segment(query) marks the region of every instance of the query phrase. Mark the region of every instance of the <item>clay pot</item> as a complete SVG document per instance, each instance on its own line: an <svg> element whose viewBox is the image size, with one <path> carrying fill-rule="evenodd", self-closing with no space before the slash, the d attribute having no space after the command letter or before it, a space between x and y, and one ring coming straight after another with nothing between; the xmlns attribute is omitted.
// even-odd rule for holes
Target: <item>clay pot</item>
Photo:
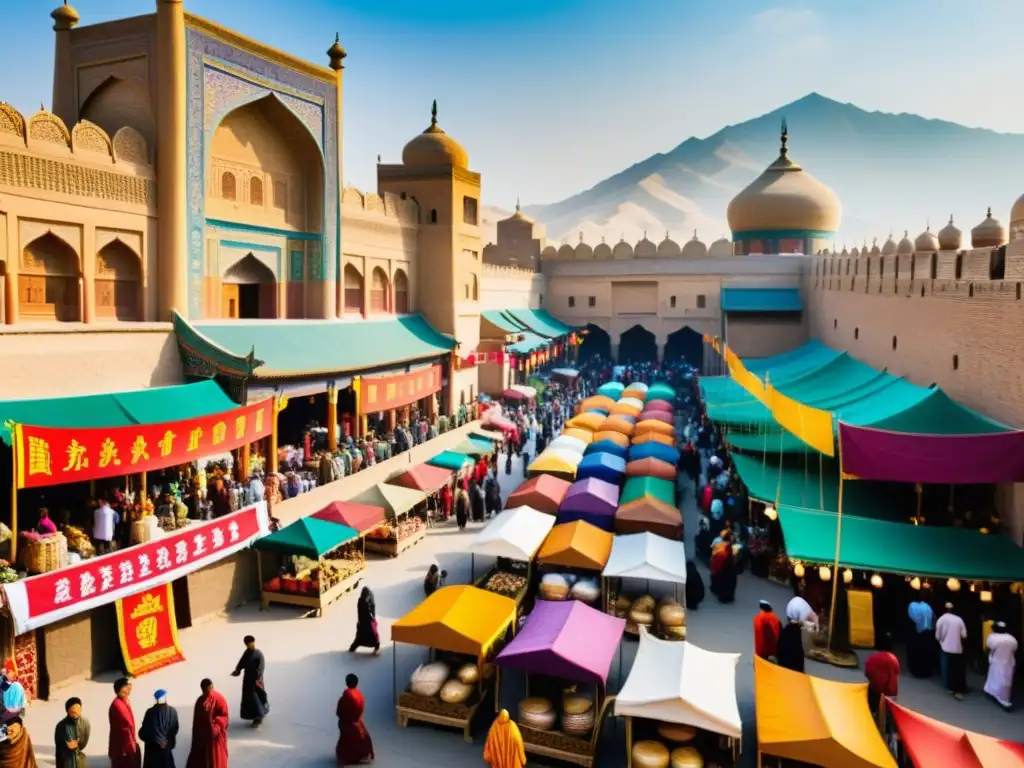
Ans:
<svg viewBox="0 0 1024 768"><path fill-rule="evenodd" d="M635 624L649 626L653 624L653 614L635 608L630 611L629 620Z"/></svg>
<svg viewBox="0 0 1024 768"><path fill-rule="evenodd" d="M657 727L657 731L658 735L668 741L680 744L687 744L696 738L697 729L692 726L665 722L660 722Z"/></svg>
<svg viewBox="0 0 1024 768"><path fill-rule="evenodd" d="M632 605L633 610L640 610L646 612L652 612L657 604L652 595L643 595L635 600Z"/></svg>
<svg viewBox="0 0 1024 768"><path fill-rule="evenodd" d="M567 696L563 702L562 731L568 735L577 736L583 736L587 734L594 728L595 714L592 700L586 696Z"/></svg>
<svg viewBox="0 0 1024 768"><path fill-rule="evenodd" d="M519 709L519 722L528 727L538 730L548 731L552 729L558 716L550 700L538 697L529 697L520 702Z"/></svg>
<svg viewBox="0 0 1024 768"><path fill-rule="evenodd" d="M462 683L468 685L472 685L478 682L480 675L479 668L473 664L466 664L457 671L456 678Z"/></svg>

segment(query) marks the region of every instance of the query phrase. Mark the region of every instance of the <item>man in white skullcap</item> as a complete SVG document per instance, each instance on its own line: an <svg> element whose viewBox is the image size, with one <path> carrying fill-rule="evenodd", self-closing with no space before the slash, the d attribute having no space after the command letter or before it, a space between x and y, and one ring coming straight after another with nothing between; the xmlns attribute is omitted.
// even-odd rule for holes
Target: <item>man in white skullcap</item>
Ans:
<svg viewBox="0 0 1024 768"><path fill-rule="evenodd" d="M1006 623L1002 621L995 621L992 630L986 641L986 646L989 652L989 666L984 692L1005 710L1010 711L1012 704L1011 699L1016 655L1018 648L1018 641L1008 633Z"/></svg>

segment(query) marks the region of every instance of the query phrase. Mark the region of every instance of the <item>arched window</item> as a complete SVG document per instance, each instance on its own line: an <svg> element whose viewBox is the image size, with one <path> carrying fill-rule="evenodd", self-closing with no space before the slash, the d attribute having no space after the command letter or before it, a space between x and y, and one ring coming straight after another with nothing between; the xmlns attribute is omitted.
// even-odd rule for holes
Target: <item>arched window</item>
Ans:
<svg viewBox="0 0 1024 768"><path fill-rule="evenodd" d="M353 265L347 264L344 270L344 308L346 312L363 312L363 277Z"/></svg>
<svg viewBox="0 0 1024 768"><path fill-rule="evenodd" d="M25 248L18 283L18 300L19 312L24 318L34 320L54 320L64 322L77 322L81 321L79 282L80 272L78 256L69 244L52 233L48 232L33 241Z"/></svg>
<svg viewBox="0 0 1024 768"><path fill-rule="evenodd" d="M390 311L390 288L388 278L381 268L377 267L372 271L371 284L370 311L376 313L384 313Z"/></svg>
<svg viewBox="0 0 1024 768"><path fill-rule="evenodd" d="M470 298L474 301L479 301L479 286L478 279L475 273L471 275L471 294Z"/></svg>
<svg viewBox="0 0 1024 768"><path fill-rule="evenodd" d="M249 196L251 205L261 207L264 205L263 192L263 184L262 179L253 176L250 180Z"/></svg>
<svg viewBox="0 0 1024 768"><path fill-rule="evenodd" d="M101 249L97 255L97 261L95 283L95 309L97 318L113 319L124 321L138 321L142 319L141 284L141 270L139 257L120 240L116 239Z"/></svg>
<svg viewBox="0 0 1024 768"><path fill-rule="evenodd" d="M395 312L398 314L406 314L410 311L409 296L409 282L406 274L403 270L399 269L394 273Z"/></svg>
<svg viewBox="0 0 1024 768"><path fill-rule="evenodd" d="M228 171L222 172L221 181L221 195L223 199L232 201L236 200L236 180L234 174Z"/></svg>

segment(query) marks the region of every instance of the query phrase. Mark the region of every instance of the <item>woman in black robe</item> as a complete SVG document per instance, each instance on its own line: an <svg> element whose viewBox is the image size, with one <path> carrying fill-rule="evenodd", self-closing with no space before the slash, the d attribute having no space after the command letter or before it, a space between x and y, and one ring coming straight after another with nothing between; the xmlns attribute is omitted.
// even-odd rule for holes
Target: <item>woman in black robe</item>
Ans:
<svg viewBox="0 0 1024 768"><path fill-rule="evenodd" d="M374 655L380 655L380 642L376 617L375 600L371 590L367 587L363 587L357 605L357 625L355 638L348 651L354 653L359 647L368 647L373 649Z"/></svg>
<svg viewBox="0 0 1024 768"><path fill-rule="evenodd" d="M790 620L781 630L777 648L776 658L780 666L795 671L803 673L805 662L802 634L802 623Z"/></svg>
<svg viewBox="0 0 1024 768"><path fill-rule="evenodd" d="M485 496L483 491L477 483L473 482L470 486L469 494L470 494L472 518L474 522L483 522L485 518Z"/></svg>
<svg viewBox="0 0 1024 768"><path fill-rule="evenodd" d="M687 610L697 610L705 595L705 586L702 578L698 570L693 562L688 560L686 564L686 573L685 598Z"/></svg>
<svg viewBox="0 0 1024 768"><path fill-rule="evenodd" d="M264 655L255 646L255 640L253 636L249 635L244 638L246 648L231 676L243 675L242 688L242 695L240 707L240 717L244 720L251 720L253 728L259 727L265 717L269 712L269 702L264 683L265 661Z"/></svg>
<svg viewBox="0 0 1024 768"><path fill-rule="evenodd" d="M469 497L466 491L460 488L456 491L455 502L455 512L458 528L461 530L465 529L468 521L469 511Z"/></svg>

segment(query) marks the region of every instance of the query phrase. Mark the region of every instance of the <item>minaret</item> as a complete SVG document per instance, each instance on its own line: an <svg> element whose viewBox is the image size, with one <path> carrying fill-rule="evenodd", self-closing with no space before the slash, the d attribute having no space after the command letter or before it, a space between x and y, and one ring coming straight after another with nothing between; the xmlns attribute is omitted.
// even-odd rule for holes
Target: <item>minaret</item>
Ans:
<svg viewBox="0 0 1024 768"><path fill-rule="evenodd" d="M74 89L71 85L75 78L71 50L71 30L78 25L80 18L76 10L65 0L63 4L50 13L54 23L53 28L55 33L53 83L51 112L61 118L70 130L78 120L78 110L75 101Z"/></svg>
<svg viewBox="0 0 1024 768"><path fill-rule="evenodd" d="M339 194L342 189L343 147L343 61L347 55L346 51L341 47L338 34L336 34L334 42L326 52L329 58L329 67L336 73L336 117L337 174ZM336 276L333 286L328 279L323 281L322 317L326 319L342 316L344 304L344 277L341 264L342 233L339 226L336 242L337 252L332 254L324 254L324 258L332 261L337 266L331 272ZM336 215L329 212L328 215Z"/></svg>

